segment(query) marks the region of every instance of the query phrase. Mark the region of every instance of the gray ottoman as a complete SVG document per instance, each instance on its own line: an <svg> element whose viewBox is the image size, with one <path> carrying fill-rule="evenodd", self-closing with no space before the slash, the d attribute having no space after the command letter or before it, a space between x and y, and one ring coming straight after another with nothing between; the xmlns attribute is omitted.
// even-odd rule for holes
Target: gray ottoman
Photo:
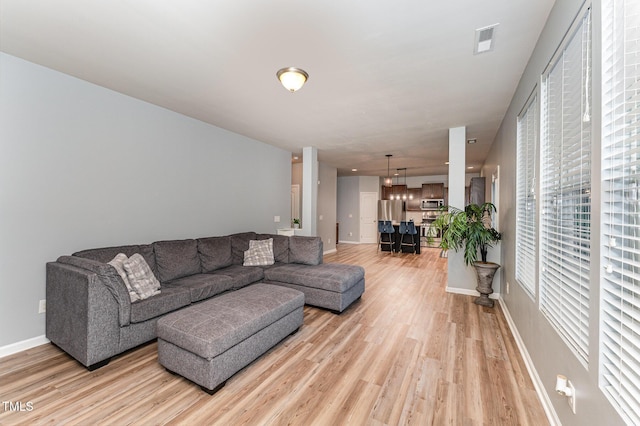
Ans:
<svg viewBox="0 0 640 426"><path fill-rule="evenodd" d="M305 294L305 304L324 308L336 313L341 313L355 301L359 299L365 290L365 271L361 266L333 263L324 263L314 266L290 263L271 268L265 269L265 281L301 291Z"/></svg>
<svg viewBox="0 0 640 426"><path fill-rule="evenodd" d="M303 322L304 294L296 290L273 285L260 283L218 296L169 314L159 320L157 324L158 346L158 361L168 370L178 374L200 385L202 389L212 394L223 386L226 380L299 328Z"/></svg>

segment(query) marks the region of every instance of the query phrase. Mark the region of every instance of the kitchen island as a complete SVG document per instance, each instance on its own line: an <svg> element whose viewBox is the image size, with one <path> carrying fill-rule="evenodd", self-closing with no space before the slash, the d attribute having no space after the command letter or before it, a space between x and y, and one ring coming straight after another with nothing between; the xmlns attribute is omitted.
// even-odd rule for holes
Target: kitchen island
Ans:
<svg viewBox="0 0 640 426"><path fill-rule="evenodd" d="M382 245L381 248L382 251L390 251L390 248L393 247L393 252L413 253L412 247L407 245L405 246L401 245L403 236L406 243L411 243L411 235L401 235L399 231L400 224L394 222L393 225L395 233L391 234L391 238L392 246L387 245ZM415 249L415 254L420 254L420 240L421 232L419 223L416 227L417 231L417 234L413 235L413 242ZM389 242L389 235L384 233L380 236L383 242Z"/></svg>

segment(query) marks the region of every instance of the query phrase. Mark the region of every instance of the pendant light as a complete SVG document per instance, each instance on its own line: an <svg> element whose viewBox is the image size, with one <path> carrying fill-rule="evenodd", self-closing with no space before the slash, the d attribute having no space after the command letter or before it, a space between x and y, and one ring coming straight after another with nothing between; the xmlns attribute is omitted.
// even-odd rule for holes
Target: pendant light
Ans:
<svg viewBox="0 0 640 426"><path fill-rule="evenodd" d="M388 167L387 176L384 182L386 187L390 188L391 186L392 188L392 179L390 175L390 159L392 156L392 154L386 154L386 155L388 162Z"/></svg>

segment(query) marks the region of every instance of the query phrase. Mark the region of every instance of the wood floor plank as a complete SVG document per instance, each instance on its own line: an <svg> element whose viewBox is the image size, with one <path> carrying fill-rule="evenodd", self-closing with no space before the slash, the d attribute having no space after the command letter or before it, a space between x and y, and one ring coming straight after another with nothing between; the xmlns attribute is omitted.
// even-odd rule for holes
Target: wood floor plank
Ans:
<svg viewBox="0 0 640 426"><path fill-rule="evenodd" d="M309 306L304 308L304 324L297 334L289 337L228 380L224 388L211 396L189 381L166 371L157 361L157 342L150 342L115 358L106 366L91 373L54 346L47 344L0 359L0 399L14 403L31 404L32 409L20 411L0 408L0 425L43 424L94 425L397 425L544 425L548 423L528 373L499 305L492 309L476 306L471 296L446 293L446 258L440 258L438 249L425 248L420 255L376 252L376 245L340 245L336 253L325 256L325 262L361 264L366 270L366 290L361 300L340 315Z"/></svg>

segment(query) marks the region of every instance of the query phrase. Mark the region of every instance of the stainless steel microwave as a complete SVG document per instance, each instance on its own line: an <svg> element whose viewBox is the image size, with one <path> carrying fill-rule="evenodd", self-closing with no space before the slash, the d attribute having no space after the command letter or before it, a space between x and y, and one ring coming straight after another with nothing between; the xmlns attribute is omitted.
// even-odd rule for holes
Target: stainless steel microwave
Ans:
<svg viewBox="0 0 640 426"><path fill-rule="evenodd" d="M421 202L421 209L424 210L438 210L442 207L444 206L444 199L422 199Z"/></svg>

